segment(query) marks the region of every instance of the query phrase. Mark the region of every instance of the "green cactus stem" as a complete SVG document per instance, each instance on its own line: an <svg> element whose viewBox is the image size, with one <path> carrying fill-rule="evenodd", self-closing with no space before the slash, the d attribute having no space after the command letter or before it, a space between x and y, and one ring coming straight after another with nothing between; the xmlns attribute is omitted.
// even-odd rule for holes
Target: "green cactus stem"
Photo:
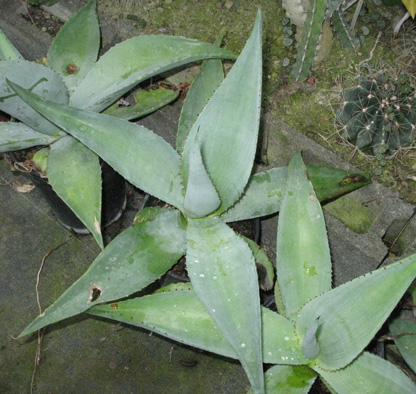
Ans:
<svg viewBox="0 0 416 394"><path fill-rule="evenodd" d="M406 76L402 75L399 79L392 80L382 75L372 80L360 79L357 87L343 91L344 104L342 108L337 115L338 120L343 124L343 137L354 142L359 149L371 149L374 153L383 145L385 150L393 152L402 147L414 142L416 135L416 101L415 90L408 82Z"/></svg>

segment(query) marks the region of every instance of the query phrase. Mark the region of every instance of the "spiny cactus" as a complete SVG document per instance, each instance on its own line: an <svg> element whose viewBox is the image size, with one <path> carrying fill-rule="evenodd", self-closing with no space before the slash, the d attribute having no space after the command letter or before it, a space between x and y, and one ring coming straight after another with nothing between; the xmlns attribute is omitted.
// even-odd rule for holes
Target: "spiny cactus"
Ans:
<svg viewBox="0 0 416 394"><path fill-rule="evenodd" d="M415 89L409 84L408 77L404 74L397 79L390 79L383 75L373 79L360 79L356 87L343 91L344 102L341 111L337 113L337 118L343 125L343 137L354 142L359 149L370 148L375 154L382 145L384 151L395 151L401 147L412 143L416 137L416 96Z"/></svg>
<svg viewBox="0 0 416 394"><path fill-rule="evenodd" d="M327 53L330 49L330 45L325 45L325 35L329 36L329 40L332 40L332 34L329 28L329 22L331 22L339 38L343 44L348 47L356 48L359 43L344 15L344 0L283 0L283 7L291 20L302 32L299 41L296 63L293 69L292 74L296 80L303 80L308 77L313 64L318 62L315 58L321 45Z"/></svg>

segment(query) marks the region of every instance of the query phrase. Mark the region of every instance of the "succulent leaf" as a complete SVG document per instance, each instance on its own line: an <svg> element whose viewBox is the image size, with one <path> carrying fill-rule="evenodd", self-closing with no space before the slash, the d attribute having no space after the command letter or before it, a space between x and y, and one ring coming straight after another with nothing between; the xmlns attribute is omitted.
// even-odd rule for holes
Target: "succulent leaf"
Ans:
<svg viewBox="0 0 416 394"><path fill-rule="evenodd" d="M101 180L101 168L98 156L84 145L68 134L51 145L48 160L47 170L48 180L54 190L60 198L64 201L86 226L93 235L99 246L103 249L104 245L101 230L101 199L102 195Z"/></svg>
<svg viewBox="0 0 416 394"><path fill-rule="evenodd" d="M0 61L0 110L8 114L24 123L39 132L51 136L60 136L65 135L57 126L39 114L19 97L8 84L7 79L17 82L22 86L32 92L57 103L68 104L68 95L66 87L60 77L52 70L42 65L24 60L12 61Z"/></svg>
<svg viewBox="0 0 416 394"><path fill-rule="evenodd" d="M416 392L416 386L401 370L389 362L368 352L364 352L350 364L342 369L334 371L329 371L319 366L312 367L336 393L343 394L349 394L353 393L368 394L381 393L385 392L397 394L411 394Z"/></svg>
<svg viewBox="0 0 416 394"><path fill-rule="evenodd" d="M189 164L189 172L188 183L184 203L184 211L186 215L192 218L201 218L206 216L215 211L221 204L218 194L210 179L209 175L206 171L201 154L198 140L195 140L190 153Z"/></svg>
<svg viewBox="0 0 416 394"><path fill-rule="evenodd" d="M228 342L236 353L245 370L253 388L259 393L264 392L262 347L262 334L257 273L253 256L247 244L216 216L199 219L189 219L187 235L187 271L196 293Z"/></svg>
<svg viewBox="0 0 416 394"><path fill-rule="evenodd" d="M211 98L193 126L183 152L181 165L185 188L188 182L190 153L197 133L205 167L219 195L221 205L217 213L221 213L235 203L244 190L251 172L256 149L258 131L260 115L262 70L261 53L261 15L259 11L253 31L242 52L230 72Z"/></svg>
<svg viewBox="0 0 416 394"><path fill-rule="evenodd" d="M307 174L307 170L302 160L300 151L291 160L288 167L288 174L285 194L279 216L276 251L276 269L277 273L276 292L277 303L284 307L279 312L289 319L294 320L302 307L310 300L331 289L331 262L323 213L320 205Z"/></svg>
<svg viewBox="0 0 416 394"><path fill-rule="evenodd" d="M179 211L164 209L152 220L140 222L127 229L112 241L97 258L83 276L77 281L51 306L41 315L36 318L20 335L20 337L38 330L45 326L59 321L83 312L96 304L108 302L122 298L142 289L165 273L185 252L186 234L181 220Z"/></svg>
<svg viewBox="0 0 416 394"><path fill-rule="evenodd" d="M275 365L269 369L265 374L266 392L269 394L278 394L282 393L287 394L307 394L312 386L316 379L317 375L313 370L306 366ZM253 394L252 389L247 394Z"/></svg>
<svg viewBox="0 0 416 394"><path fill-rule="evenodd" d="M279 211L283 198L287 180L287 167L279 167L255 174L250 177L245 191L240 200L228 210L221 215L222 219L227 222L252 219L258 217L270 215ZM349 171L339 169L316 166L307 166L308 173L317 197L321 202L334 199L370 183L371 181L368 173L356 173Z"/></svg>
<svg viewBox="0 0 416 394"><path fill-rule="evenodd" d="M256 263L259 280L260 288L263 290L267 291L272 289L274 284L274 268L272 263L264 251L257 243L252 240L248 238L243 236L242 238L245 240L252 252Z"/></svg>
<svg viewBox="0 0 416 394"><path fill-rule="evenodd" d="M148 329L182 343L227 357L237 359L237 354L226 340L197 296L191 284L176 283L160 289L152 295L117 302L103 305L97 305L87 311L88 313ZM281 363L294 365L306 363L307 361L300 350L292 323L280 315L262 306L261 311L263 326L263 344L264 362L272 364Z"/></svg>
<svg viewBox="0 0 416 394"><path fill-rule="evenodd" d="M224 74L221 60L212 59L210 60L206 60L202 63L200 71L195 78L187 93L182 109L178 126L176 148L179 154L182 154L185 144L194 123L201 112L213 94L220 85L224 78ZM222 41L221 37L217 41L218 47Z"/></svg>
<svg viewBox="0 0 416 394"><path fill-rule="evenodd" d="M320 368L331 370L342 368L353 360L363 350L383 324L406 290L416 275L416 254L397 262L360 277L329 291L307 303L298 316L296 326L299 334L302 338L319 316L320 327L317 336L321 350L319 355L314 361Z"/></svg>
<svg viewBox="0 0 416 394"><path fill-rule="evenodd" d="M6 152L30 148L34 146L51 144L59 138L40 133L26 125L19 122L0 122L0 152Z"/></svg>
<svg viewBox="0 0 416 394"><path fill-rule="evenodd" d="M1 28L0 30L0 61L13 60L18 60L23 59L23 57L17 49L10 41L2 30Z"/></svg>
<svg viewBox="0 0 416 394"><path fill-rule="evenodd" d="M59 74L71 93L84 78L97 59L100 46L100 31L98 19L96 11L96 0L90 0L87 4L68 20L55 37L47 54L47 66Z"/></svg>
<svg viewBox="0 0 416 394"><path fill-rule="evenodd" d="M302 341L301 349L303 354L309 359L312 360L319 356L320 348L319 343L317 339L317 332L320 325L319 320L319 316L311 325L308 329Z"/></svg>
<svg viewBox="0 0 416 394"><path fill-rule="evenodd" d="M389 328L390 332L395 336L397 336L395 340L394 339L396 345L404 359L411 369L416 373L416 324L404 321L398 318L396 318L390 323Z"/></svg>
<svg viewBox="0 0 416 394"><path fill-rule="evenodd" d="M139 91L134 96L136 104L124 107L119 105L118 102L109 107L104 111L102 113L123 119L130 120L145 116L174 101L179 95L179 91L175 91L168 89L157 89L149 91Z"/></svg>
<svg viewBox="0 0 416 394"><path fill-rule="evenodd" d="M179 156L176 152L165 140L144 127L127 121L110 116L82 110L45 100L15 84L10 84L17 93L34 108L71 134L99 156L130 182L139 188L181 209L183 208L183 200L181 180L179 172Z"/></svg>
<svg viewBox="0 0 416 394"><path fill-rule="evenodd" d="M234 55L229 52L214 45L182 37L157 35L153 36L140 36L134 37L114 46L97 61L71 95L71 106L88 109L96 112L100 112L116 101L120 97L142 81L168 70L199 60L214 58L236 59Z"/></svg>

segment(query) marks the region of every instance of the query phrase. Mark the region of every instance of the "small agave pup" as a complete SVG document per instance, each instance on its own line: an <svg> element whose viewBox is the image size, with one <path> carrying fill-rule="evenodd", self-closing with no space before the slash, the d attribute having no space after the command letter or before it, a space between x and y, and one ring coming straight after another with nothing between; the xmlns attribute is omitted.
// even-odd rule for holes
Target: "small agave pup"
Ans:
<svg viewBox="0 0 416 394"><path fill-rule="evenodd" d="M178 93L168 90L161 90L139 93L137 105L127 108L118 108L117 104L110 106L140 82L157 74L194 61L209 58L220 58L235 59L234 55L216 46L181 37L163 36L141 36L129 39L113 47L97 61L100 44L100 31L96 10L96 0L91 0L66 23L54 40L47 55L46 66L25 60L0 30L0 110L23 122L0 122L0 152L4 152L48 145L38 153L39 161L47 155L46 173L50 184L62 200L68 205L94 236L99 245L103 247L100 225L101 221L101 171L98 156L77 140L33 110L12 91L7 83L8 79L51 101L98 112L105 111L125 119L130 119L147 114L175 99ZM113 135L119 130L113 129Z"/></svg>
<svg viewBox="0 0 416 394"><path fill-rule="evenodd" d="M226 223L275 213L279 210L286 188L288 168L277 168L251 175L256 148L260 114L262 71L261 50L261 16L259 12L252 35L225 80L220 60L209 60L204 63L187 96L179 124L176 150L148 129L121 119L52 102L14 84L10 84L16 93L35 109L98 154L134 185L173 206L169 208L148 208L138 214L134 225L115 238L96 259L86 273L76 282L50 307L24 330L20 336L29 334L45 326L88 310L95 305L112 301L112 310L124 313L127 307L133 315L128 317L129 322L146 326L147 314L143 309L134 315L136 304L148 307L152 319L160 317L162 321L151 324L152 329L163 334L240 360L256 393L265 393L263 362L274 362L307 363L299 347L292 321L261 308L255 260L268 271L268 282L273 283L273 270L263 251L253 242L237 235ZM311 181L319 192L318 199L332 198L368 183L365 175L309 166ZM193 289L181 292L163 293L124 302L114 302L142 289L159 278L186 253L187 267ZM182 303L175 306L174 297L180 297ZM265 353L263 344L271 341L269 348ZM97 315L106 309L92 309ZM292 347L293 359L287 358ZM170 314L175 310L182 311L177 315ZM325 289L330 286L325 279ZM113 130L120 130L115 137ZM128 302L134 302L131 310Z"/></svg>

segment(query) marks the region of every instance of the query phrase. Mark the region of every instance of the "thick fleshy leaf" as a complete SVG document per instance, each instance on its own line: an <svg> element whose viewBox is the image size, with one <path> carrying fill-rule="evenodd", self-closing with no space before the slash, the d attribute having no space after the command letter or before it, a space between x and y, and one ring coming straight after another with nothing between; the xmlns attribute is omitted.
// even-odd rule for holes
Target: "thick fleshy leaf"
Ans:
<svg viewBox="0 0 416 394"><path fill-rule="evenodd" d="M259 282L261 289L267 291L272 289L274 284L274 268L272 263L264 251L257 243L250 239L246 237L242 236L250 248L253 254L256 264L259 278Z"/></svg>
<svg viewBox="0 0 416 394"><path fill-rule="evenodd" d="M399 369L389 362L368 352L365 352L348 366L340 370L334 371L328 371L317 366L313 367L315 371L319 373L325 382L338 394L372 394L376 393L397 394L414 394L416 391L416 385Z"/></svg>
<svg viewBox="0 0 416 394"><path fill-rule="evenodd" d="M264 386L262 366L262 339L258 282L254 258L247 244L216 216L202 219L190 219L188 224L187 241L187 265L188 273L196 293L228 342L232 346L244 368L256 393L264 392Z"/></svg>
<svg viewBox="0 0 416 394"><path fill-rule="evenodd" d="M179 154L163 139L144 127L115 117L77 109L69 106L60 105L40 98L15 84L11 84L17 93L34 108L66 131L71 134L96 153L127 180L139 188L160 199L181 209L183 205L181 178L179 171Z"/></svg>
<svg viewBox="0 0 416 394"><path fill-rule="evenodd" d="M189 172L188 183L184 201L184 211L190 218L199 218L204 217L216 210L220 206L221 202L217 192L211 181L209 176L206 171L202 158L198 141L196 140L190 153L189 164L190 167Z"/></svg>
<svg viewBox="0 0 416 394"><path fill-rule="evenodd" d="M70 92L82 81L97 59L100 46L100 30L96 10L96 0L90 0L87 4L68 20L55 37L47 54L47 65L60 75L63 79Z"/></svg>
<svg viewBox="0 0 416 394"><path fill-rule="evenodd" d="M320 350L320 346L317 337L317 332L320 326L319 317L314 323L310 325L303 339L301 347L302 352L307 358L311 360L316 358L319 354Z"/></svg>
<svg viewBox="0 0 416 394"><path fill-rule="evenodd" d="M280 313L294 321L299 311L308 301L331 289L331 264L329 248L323 213L310 181L299 151L289 163L286 189L279 216L276 251L276 262L277 280L275 288L276 300Z"/></svg>
<svg viewBox="0 0 416 394"><path fill-rule="evenodd" d="M136 104L129 106L120 106L116 102L102 113L127 120L135 119L147 115L168 104L177 98L180 92L167 89L156 89L149 91L140 91L136 93L134 97L136 101Z"/></svg>
<svg viewBox="0 0 416 394"><path fill-rule="evenodd" d="M243 192L251 172L256 149L261 103L262 63L261 59L262 39L261 13L259 12L253 31L245 47L230 72L210 100L194 124L190 133L183 152L182 165L182 171L185 186L188 182L190 155L194 141L197 134L201 147L201 152L205 167L219 195L221 201L220 214L234 204Z"/></svg>
<svg viewBox="0 0 416 394"><path fill-rule="evenodd" d="M224 74L221 60L214 59L212 60L207 60L202 63L200 72L198 73L189 89L184 102L179 120L176 147L178 153L182 154L183 148L195 121L215 91L220 85L224 78Z"/></svg>
<svg viewBox="0 0 416 394"><path fill-rule="evenodd" d="M319 318L320 327L317 333L317 337L320 347L319 356L313 361L321 368L332 370L342 368L353 360L365 347L369 343L388 317L416 275L416 254L398 262L372 272L340 286L310 301L301 311L297 320L296 327L301 338L303 338L310 326Z"/></svg>
<svg viewBox="0 0 416 394"><path fill-rule="evenodd" d="M306 366L275 365L265 373L266 392L269 394L307 394L318 375L313 370ZM247 394L253 394L252 389Z"/></svg>
<svg viewBox="0 0 416 394"><path fill-rule="evenodd" d="M53 137L39 132L20 122L0 122L0 152L5 152L29 148L40 145L46 145L55 141L60 137Z"/></svg>
<svg viewBox="0 0 416 394"><path fill-rule="evenodd" d="M389 330L393 335L398 336L394 341L400 352L406 362L412 369L416 374L416 324L404 321L397 318L389 325Z"/></svg>
<svg viewBox="0 0 416 394"><path fill-rule="evenodd" d="M101 168L98 156L84 145L70 135L67 135L51 145L47 165L47 172L48 180L54 190L57 194L71 209L84 224L93 235L99 245L103 250L104 246L101 231L101 197L102 193L101 180Z"/></svg>
<svg viewBox="0 0 416 394"><path fill-rule="evenodd" d="M145 328L185 344L231 358L237 358L236 353L226 340L196 295L190 282L170 285L159 290L155 294L104 305L98 305L90 309L88 313ZM300 350L293 324L280 315L266 308L262 308L261 313L263 325L263 350L265 363L303 364L307 362Z"/></svg>
<svg viewBox="0 0 416 394"><path fill-rule="evenodd" d="M168 70L199 60L214 58L235 59L235 55L214 45L182 37L156 35L154 36L140 36L129 39L113 47L101 57L71 95L71 105L81 108L87 108L96 112L100 112L114 102L125 93L142 81Z"/></svg>
<svg viewBox="0 0 416 394"><path fill-rule="evenodd" d="M52 70L42 65L36 63L23 60L17 61L0 61L0 110L10 115L26 124L39 132L53 136L65 135L57 126L46 119L24 102L13 90L8 84L7 79L17 83L21 86L47 99L58 103L67 104L68 100L67 90L61 78Z"/></svg>
<svg viewBox="0 0 416 394"><path fill-rule="evenodd" d="M83 276L68 289L60 298L41 315L34 320L19 336L24 336L40 329L45 326L83 312L98 303L108 302L122 298L142 289L166 272L185 252L186 237L179 211L166 209L160 211L153 220L143 221L134 225L122 233L111 242L97 258Z"/></svg>
<svg viewBox="0 0 416 394"><path fill-rule="evenodd" d="M2 30L1 28L0 30L0 61L12 60L16 60L23 59L23 57L17 49L10 41Z"/></svg>
<svg viewBox="0 0 416 394"><path fill-rule="evenodd" d="M278 212L280 208L285 190L287 178L287 167L279 167L255 174L250 177L246 190L240 200L232 207L222 214L222 219L227 222L252 219L257 217L266 216ZM319 201L331 200L371 183L370 176L366 173L356 173L349 171L339 169L315 166L307 166L308 173L317 197Z"/></svg>

